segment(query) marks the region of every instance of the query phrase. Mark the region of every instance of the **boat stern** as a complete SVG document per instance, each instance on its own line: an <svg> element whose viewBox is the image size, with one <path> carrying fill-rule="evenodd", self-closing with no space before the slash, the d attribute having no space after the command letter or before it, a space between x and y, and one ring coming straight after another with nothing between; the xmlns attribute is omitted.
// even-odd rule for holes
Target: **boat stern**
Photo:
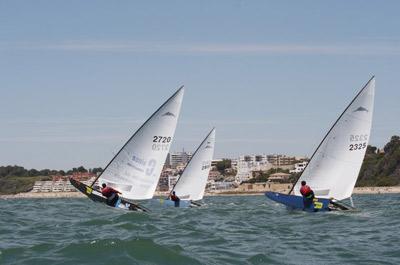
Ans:
<svg viewBox="0 0 400 265"><path fill-rule="evenodd" d="M280 203L292 209L294 209L312 212L323 211L330 211L329 205L331 200L327 199L315 198L314 199L309 205L305 205L304 201L302 196L291 195L275 192L266 192L265 194L267 198L268 198L278 203Z"/></svg>

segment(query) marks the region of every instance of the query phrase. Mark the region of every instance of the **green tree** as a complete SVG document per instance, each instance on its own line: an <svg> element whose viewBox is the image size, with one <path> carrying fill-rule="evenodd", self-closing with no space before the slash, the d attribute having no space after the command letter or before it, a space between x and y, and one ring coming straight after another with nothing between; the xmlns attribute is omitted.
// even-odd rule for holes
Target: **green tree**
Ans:
<svg viewBox="0 0 400 265"><path fill-rule="evenodd" d="M218 171L220 171L222 174L225 170L226 169L231 168L231 160L229 159L224 159L221 161L217 162L216 166Z"/></svg>
<svg viewBox="0 0 400 265"><path fill-rule="evenodd" d="M357 183L357 186L385 186L400 185L400 136L392 136L390 141L387 143L383 149L385 153L379 152L377 148L372 146L368 146L366 154L362 165Z"/></svg>

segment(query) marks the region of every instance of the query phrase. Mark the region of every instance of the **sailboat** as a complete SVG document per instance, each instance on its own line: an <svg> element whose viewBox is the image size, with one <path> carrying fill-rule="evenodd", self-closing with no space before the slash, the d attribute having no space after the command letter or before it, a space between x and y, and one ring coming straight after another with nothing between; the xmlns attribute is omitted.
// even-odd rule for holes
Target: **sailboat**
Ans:
<svg viewBox="0 0 400 265"><path fill-rule="evenodd" d="M174 192L181 199L177 202L169 200L160 200L160 202L167 206L184 207L202 206L196 202L203 198L209 173L211 168L211 162L214 154L215 136L215 127L208 134L194 153L178 180L171 191L171 193Z"/></svg>
<svg viewBox="0 0 400 265"><path fill-rule="evenodd" d="M137 130L112 159L101 173L93 182L90 186L71 178L70 180L71 184L84 194L94 201L108 204L107 200L94 185L98 179L101 185L104 183L121 193L120 198L113 206L125 210L146 211L147 209L131 201L134 200L144 200L153 198L159 178L173 139L181 107L184 91L183 85Z"/></svg>
<svg viewBox="0 0 400 265"><path fill-rule="evenodd" d="M370 137L374 103L375 85L375 79L373 76L351 102L339 117L325 136L313 154L308 164L288 194L272 192L267 192L266 196L273 201L284 204L290 208L310 211L351 210L355 208L351 196L363 161ZM314 201L306 208L303 199L300 193L300 184L303 180L313 189L315 196ZM341 201L349 198L352 206L346 205Z"/></svg>

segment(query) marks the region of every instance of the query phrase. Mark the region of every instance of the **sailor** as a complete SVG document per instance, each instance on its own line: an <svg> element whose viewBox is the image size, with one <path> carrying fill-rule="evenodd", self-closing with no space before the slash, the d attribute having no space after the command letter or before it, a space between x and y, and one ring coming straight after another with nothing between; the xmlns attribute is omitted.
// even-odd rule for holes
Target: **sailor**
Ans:
<svg viewBox="0 0 400 265"><path fill-rule="evenodd" d="M170 197L170 201L171 200L175 202L175 207L179 207L180 199L176 194L174 190L171 195L170 193L169 199Z"/></svg>
<svg viewBox="0 0 400 265"><path fill-rule="evenodd" d="M310 208L311 205L313 201L314 197L314 193L312 189L307 185L306 186L306 181L302 181L301 184L300 193L302 194L303 198L303 199L304 208Z"/></svg>
<svg viewBox="0 0 400 265"><path fill-rule="evenodd" d="M103 182L101 192L103 196L107 198L107 205L112 206L114 207L119 198L118 194L122 194L120 192L116 190L111 187L106 187L108 186L104 183Z"/></svg>

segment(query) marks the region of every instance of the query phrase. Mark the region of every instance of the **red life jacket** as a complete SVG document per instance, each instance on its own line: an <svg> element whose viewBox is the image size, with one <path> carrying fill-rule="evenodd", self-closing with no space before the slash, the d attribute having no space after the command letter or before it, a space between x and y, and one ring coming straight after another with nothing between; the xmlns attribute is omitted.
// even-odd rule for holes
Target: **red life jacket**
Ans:
<svg viewBox="0 0 400 265"><path fill-rule="evenodd" d="M312 192L311 188L307 185L305 185L300 188L300 192L303 196L307 196L310 195L311 191Z"/></svg>
<svg viewBox="0 0 400 265"><path fill-rule="evenodd" d="M175 195L171 194L170 198L171 198L172 201L177 201L180 199Z"/></svg>
<svg viewBox="0 0 400 265"><path fill-rule="evenodd" d="M118 192L117 191L110 187L106 187L102 189L102 195L108 198L114 194Z"/></svg>

